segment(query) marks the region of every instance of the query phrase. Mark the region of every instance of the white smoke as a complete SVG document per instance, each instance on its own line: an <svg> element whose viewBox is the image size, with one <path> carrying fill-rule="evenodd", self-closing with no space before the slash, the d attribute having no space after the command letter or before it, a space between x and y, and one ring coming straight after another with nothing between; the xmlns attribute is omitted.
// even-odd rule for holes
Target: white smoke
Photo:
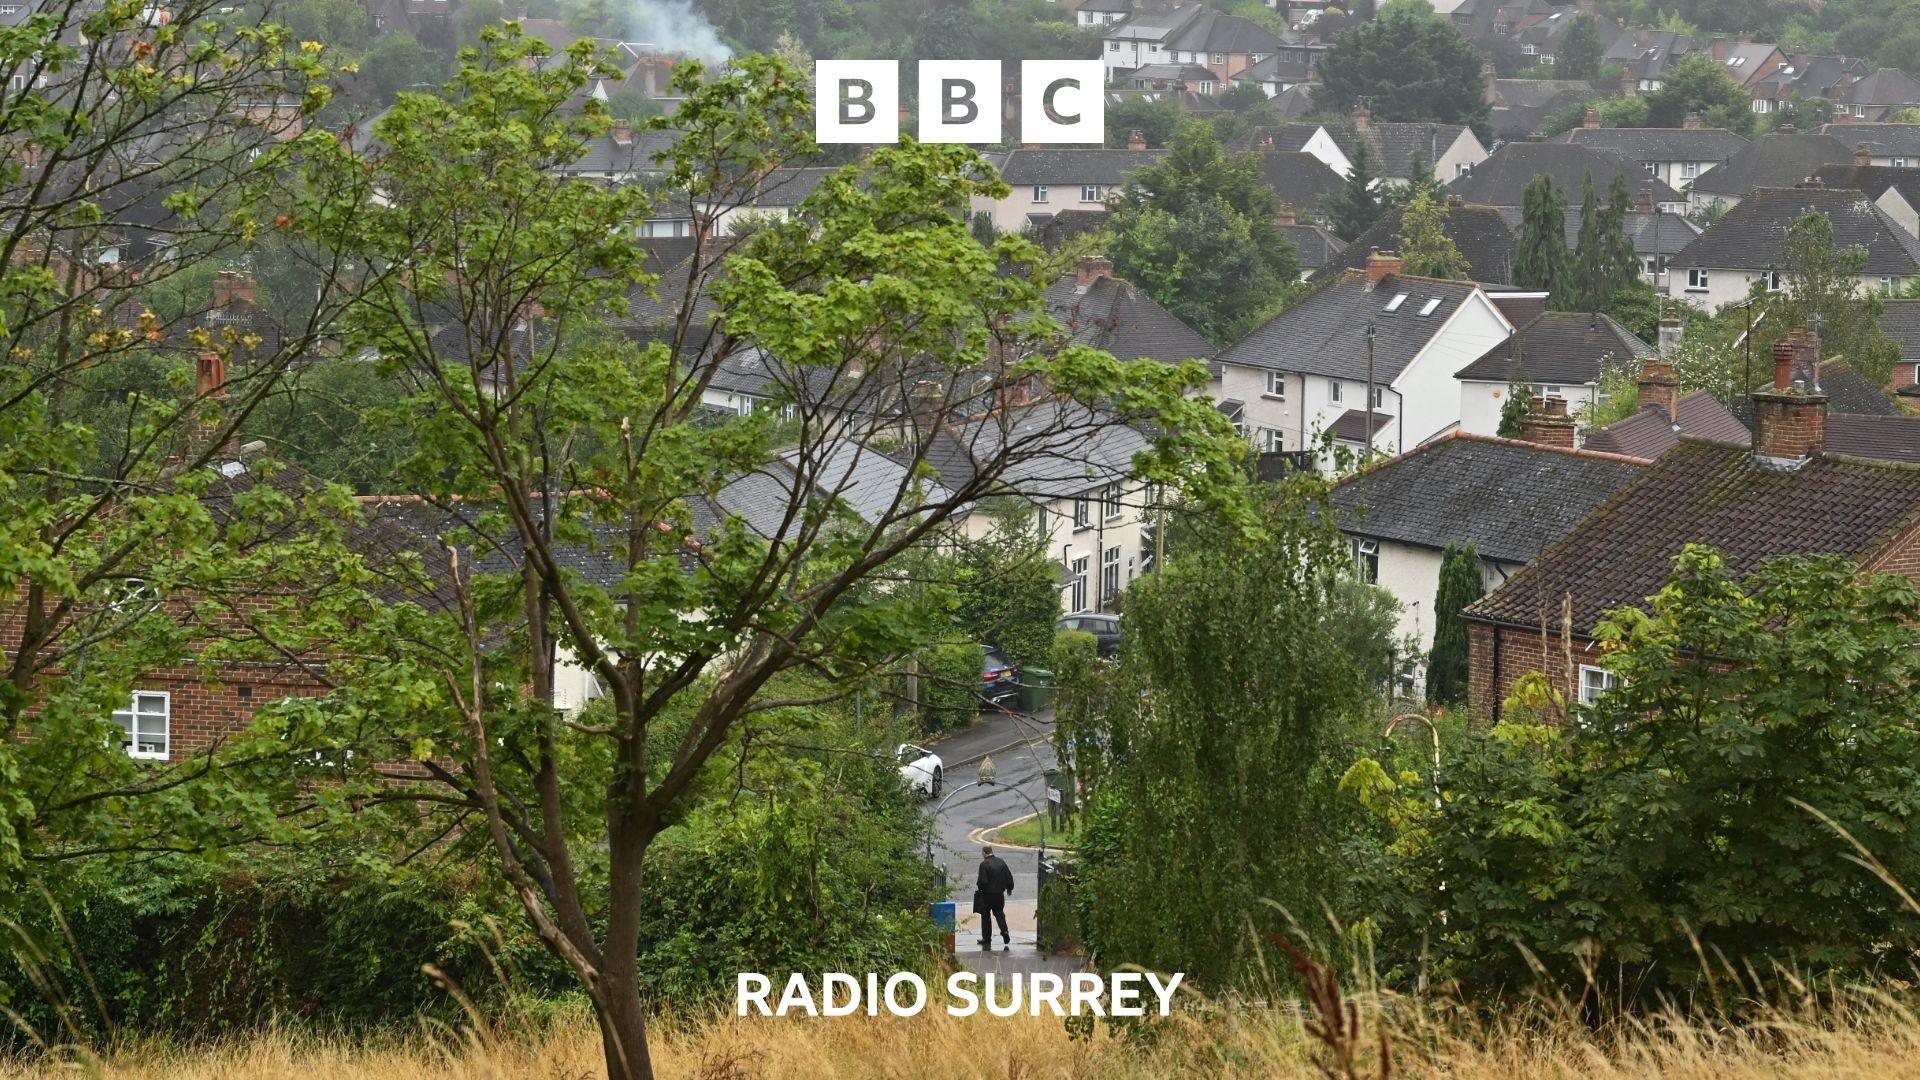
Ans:
<svg viewBox="0 0 1920 1080"><path fill-rule="evenodd" d="M690 0L636 0L628 18L629 37L635 42L652 45L664 52L685 54L707 62L720 63L731 59L732 51L719 38L712 25L700 14L692 9Z"/></svg>

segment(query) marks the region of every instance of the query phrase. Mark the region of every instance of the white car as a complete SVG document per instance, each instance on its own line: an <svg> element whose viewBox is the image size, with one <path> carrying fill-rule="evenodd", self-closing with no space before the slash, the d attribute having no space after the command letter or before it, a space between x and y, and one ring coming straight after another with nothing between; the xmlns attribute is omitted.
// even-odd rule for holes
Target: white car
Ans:
<svg viewBox="0 0 1920 1080"><path fill-rule="evenodd" d="M910 789L930 797L938 795L941 791L943 779L943 763L940 757L927 749L913 744L903 743L896 749L900 773Z"/></svg>

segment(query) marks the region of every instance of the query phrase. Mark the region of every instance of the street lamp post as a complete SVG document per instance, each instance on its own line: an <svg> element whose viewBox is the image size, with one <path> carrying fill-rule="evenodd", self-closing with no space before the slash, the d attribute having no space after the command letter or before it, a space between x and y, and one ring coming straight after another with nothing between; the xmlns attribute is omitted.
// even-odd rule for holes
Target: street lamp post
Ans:
<svg viewBox="0 0 1920 1080"><path fill-rule="evenodd" d="M977 769L977 779L973 782L951 789L933 811L932 817L936 820L947 804L959 794L976 786L994 786L1010 792L1025 800L1039 822L1040 835L1037 852L1038 870L1035 878L1043 877L1046 852L1046 820L1045 815L1031 797L1017 788L997 785L997 767L990 756L983 756ZM926 854L930 864L934 858L934 833L930 827L927 834Z"/></svg>

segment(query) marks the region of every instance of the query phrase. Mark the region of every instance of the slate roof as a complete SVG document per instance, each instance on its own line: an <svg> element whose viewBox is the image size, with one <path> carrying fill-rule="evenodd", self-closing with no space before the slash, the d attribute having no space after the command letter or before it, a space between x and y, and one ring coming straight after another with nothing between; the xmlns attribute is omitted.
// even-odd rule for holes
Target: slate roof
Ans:
<svg viewBox="0 0 1920 1080"><path fill-rule="evenodd" d="M1825 446L1828 452L1881 461L1920 464L1920 417L1902 412L1892 415L1872 415L1853 413L1829 412ZM1826 387L1824 371L1821 383Z"/></svg>
<svg viewBox="0 0 1920 1080"><path fill-rule="evenodd" d="M1893 416L1906 416L1905 410L1889 398L1883 388L1852 369L1845 357L1820 364L1819 387L1829 398L1830 415ZM1831 426L1829 448L1839 450L1831 441Z"/></svg>
<svg viewBox="0 0 1920 1080"><path fill-rule="evenodd" d="M1646 406L1633 415L1589 434L1584 443L1586 449L1652 459L1659 458L1687 437L1750 445L1751 436L1748 428L1709 392L1697 391L1679 398L1677 426L1660 406Z"/></svg>
<svg viewBox="0 0 1920 1080"><path fill-rule="evenodd" d="M1429 168L1454 145L1463 132L1469 131L1466 125L1404 122L1386 122L1374 120L1363 132L1350 122L1338 122L1322 125L1349 160L1354 157L1362 140L1368 144L1372 170L1376 176L1391 178L1408 177L1414 153L1422 153Z"/></svg>
<svg viewBox="0 0 1920 1080"><path fill-rule="evenodd" d="M1224 13L1209 8L1180 28L1166 47L1179 51L1236 54L1275 52L1286 43L1281 38L1260 24L1246 17Z"/></svg>
<svg viewBox="0 0 1920 1080"><path fill-rule="evenodd" d="M1889 189L1897 190L1909 205L1920 210L1920 168L1867 165L1837 164L1825 166L1813 175L1829 188L1857 190L1877 200Z"/></svg>
<svg viewBox="0 0 1920 1080"><path fill-rule="evenodd" d="M1852 161L1852 148L1829 134L1776 132L1757 139L1730 157L1723 163L1693 181L1690 190L1697 193L1742 197L1760 188L1789 187L1811 176L1823 166Z"/></svg>
<svg viewBox="0 0 1920 1080"><path fill-rule="evenodd" d="M1328 426L1327 430L1337 439L1366 444L1371 442L1372 437L1389 424L1393 419L1391 414L1350 409L1345 412Z"/></svg>
<svg viewBox="0 0 1920 1080"><path fill-rule="evenodd" d="M1340 256L1347 246L1326 229L1313 225L1296 224L1276 226L1293 243L1300 266L1305 270L1314 272Z"/></svg>
<svg viewBox="0 0 1920 1080"><path fill-rule="evenodd" d="M1135 427L1117 421L1109 412L1050 397L1032 404L993 411L941 428L927 445L926 462L949 490L957 491L976 478L979 463L1001 456L1006 463L1001 475L984 495L1010 494L1032 499L1063 498L1083 494L1103 484L1131 474L1133 456L1149 448L1148 436Z"/></svg>
<svg viewBox="0 0 1920 1080"><path fill-rule="evenodd" d="M1223 363L1357 380L1366 378L1365 331L1370 320L1375 328L1375 382L1389 384L1428 344L1450 316L1478 290L1471 283L1389 275L1370 287L1365 274L1354 270L1327 279L1288 308L1219 354ZM1403 293L1408 297L1390 312L1383 309L1396 296ZM1417 313L1433 298L1441 302L1425 317Z"/></svg>
<svg viewBox="0 0 1920 1080"><path fill-rule="evenodd" d="M1636 161L1683 162L1724 162L1748 144L1748 140L1728 130L1719 128L1592 128L1576 127L1562 136L1562 140L1577 145L1617 151Z"/></svg>
<svg viewBox="0 0 1920 1080"><path fill-rule="evenodd" d="M1882 67L1847 87L1843 96L1846 102L1872 106L1904 107L1920 103L1920 83L1899 69Z"/></svg>
<svg viewBox="0 0 1920 1080"><path fill-rule="evenodd" d="M1289 91L1311 80L1321 58L1327 50L1325 46L1299 47L1290 46L1281 48L1232 76L1235 81L1278 81L1290 84Z"/></svg>
<svg viewBox="0 0 1920 1080"><path fill-rule="evenodd" d="M1642 256L1671 255L1682 250L1704 230L1681 214L1662 211L1647 212L1629 209L1624 227L1638 254ZM1577 248L1581 219L1580 207L1576 206L1564 210L1565 238L1570 250ZM1517 241L1524 217L1522 207L1501 207L1501 214L1514 234Z"/></svg>
<svg viewBox="0 0 1920 1080"><path fill-rule="evenodd" d="M1527 563L1640 471L1644 464L1627 458L1456 432L1373 466L1335 486L1330 499L1342 529L1351 534L1439 550L1451 543L1472 543L1480 557L1511 563Z"/></svg>
<svg viewBox="0 0 1920 1080"><path fill-rule="evenodd" d="M1084 287L1077 285L1077 274L1070 272L1051 284L1046 295L1047 314L1067 325L1073 342L1107 350L1120 359L1152 359L1172 363L1190 359L1207 359L1215 355L1214 345L1132 284L1109 276L1097 277Z"/></svg>
<svg viewBox="0 0 1920 1080"><path fill-rule="evenodd" d="M1450 204L1444 207L1443 230L1466 260L1470 277L1479 282L1502 284L1509 282L1516 244L1515 236L1498 210L1489 206ZM1339 257L1318 271L1312 280L1321 280L1341 270L1364 268L1371 249L1396 250L1400 245L1399 235L1404 210L1396 207L1349 243Z"/></svg>
<svg viewBox="0 0 1920 1080"><path fill-rule="evenodd" d="M1490 123L1495 137L1505 140L1522 138L1542 134L1549 119L1570 105L1592 98L1597 93L1590 82L1572 80L1495 79L1496 100L1490 111Z"/></svg>
<svg viewBox="0 0 1920 1080"><path fill-rule="evenodd" d="M1639 161L1619 152L1559 142L1537 143L1514 142L1505 144L1470 173L1453 179L1449 189L1471 203L1493 206L1522 206L1526 187L1541 175L1551 176L1555 184L1569 192L1569 201L1578 203L1586 177L1591 174L1597 194L1603 201L1616 175L1625 179L1629 192L1650 188L1656 203L1682 202L1683 197L1663 181L1648 176Z"/></svg>
<svg viewBox="0 0 1920 1080"><path fill-rule="evenodd" d="M1737 573L1751 571L1767 558L1793 554L1838 554L1857 558L1872 554L1920 514L1920 468L1831 455L1816 457L1796 470L1769 468L1751 463L1748 446L1687 439L1654 463L1494 592L1466 609L1469 618L1527 627L1560 625L1563 598L1570 597L1574 631L1586 634L1607 611L1624 606L1640 606L1665 583L1673 559L1688 542L1714 545Z"/></svg>
<svg viewBox="0 0 1920 1080"><path fill-rule="evenodd" d="M625 144L618 142L611 133L587 140L579 157L561 171L570 174L609 174L617 176L661 171L663 167L656 162L658 156L670 150L678 137L677 133L634 129Z"/></svg>
<svg viewBox="0 0 1920 1080"><path fill-rule="evenodd" d="M1519 356L1519 365L1533 382L1586 385L1598 382L1603 366L1653 354L1652 348L1603 313L1549 311L1544 313L1454 375L1456 379L1506 383L1512 375Z"/></svg>
<svg viewBox="0 0 1920 1080"><path fill-rule="evenodd" d="M1160 63L1141 66L1127 73L1126 78L1132 83L1161 82L1218 83L1218 78L1205 65Z"/></svg>
<svg viewBox="0 0 1920 1080"><path fill-rule="evenodd" d="M1270 117L1290 118L1310 116L1316 109L1313 98L1315 84L1311 82L1301 82L1289 87L1249 111L1249 116L1262 119ZM1236 79L1245 76L1248 72L1242 72Z"/></svg>
<svg viewBox="0 0 1920 1080"><path fill-rule="evenodd" d="M1887 299L1883 302L1883 310L1879 320L1881 329L1900 346L1900 357L1904 360L1920 360L1920 299Z"/></svg>
<svg viewBox="0 0 1920 1080"><path fill-rule="evenodd" d="M1875 156L1901 156L1920 160L1920 124L1876 123L1851 122L1826 124L1820 130L1848 149L1849 156L1840 160L1850 160L1850 148L1861 142L1867 143Z"/></svg>
<svg viewBox="0 0 1920 1080"><path fill-rule="evenodd" d="M1016 186L1077 184L1111 186L1121 184L1129 173L1138 168L1157 162L1163 154L1162 150L1088 149L1017 149L1008 152L1000 169L1001 178L1010 185Z"/></svg>
<svg viewBox="0 0 1920 1080"><path fill-rule="evenodd" d="M1278 201L1293 203L1300 211L1317 210L1324 198L1340 189L1344 182L1341 176L1319 159L1305 152L1274 151L1258 152L1256 159L1262 177L1273 190Z"/></svg>
<svg viewBox="0 0 1920 1080"><path fill-rule="evenodd" d="M1784 266L1786 234L1793 222L1810 211L1821 212L1831 221L1837 247L1865 247L1867 255L1863 273L1904 277L1920 271L1920 239L1906 232L1861 192L1812 187L1755 190L1670 260L1670 266L1760 270Z"/></svg>

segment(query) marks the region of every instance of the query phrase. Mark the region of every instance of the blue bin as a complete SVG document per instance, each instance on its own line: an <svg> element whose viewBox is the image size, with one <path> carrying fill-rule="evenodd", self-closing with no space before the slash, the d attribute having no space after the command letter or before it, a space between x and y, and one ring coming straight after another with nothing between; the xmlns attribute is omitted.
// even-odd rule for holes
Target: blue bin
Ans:
<svg viewBox="0 0 1920 1080"><path fill-rule="evenodd" d="M956 928L957 910L957 902L950 901L930 903L930 911L934 925L943 932L951 932Z"/></svg>

